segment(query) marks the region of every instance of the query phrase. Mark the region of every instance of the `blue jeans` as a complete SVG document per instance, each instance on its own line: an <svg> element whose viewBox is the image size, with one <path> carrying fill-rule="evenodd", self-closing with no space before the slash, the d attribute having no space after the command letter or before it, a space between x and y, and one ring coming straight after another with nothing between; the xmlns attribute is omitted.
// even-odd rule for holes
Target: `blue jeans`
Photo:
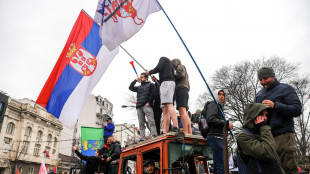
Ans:
<svg viewBox="0 0 310 174"><path fill-rule="evenodd" d="M207 136L207 141L213 152L213 158L214 170L214 174L224 174L224 163L223 146L223 140L219 138L217 138L213 136Z"/></svg>

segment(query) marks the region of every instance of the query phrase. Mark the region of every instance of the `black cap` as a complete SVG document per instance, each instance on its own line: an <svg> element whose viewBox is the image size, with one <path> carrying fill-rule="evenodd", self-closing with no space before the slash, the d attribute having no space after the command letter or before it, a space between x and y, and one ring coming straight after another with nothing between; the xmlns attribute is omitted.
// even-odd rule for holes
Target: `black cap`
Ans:
<svg viewBox="0 0 310 174"><path fill-rule="evenodd" d="M149 164L153 164L155 167L154 161L151 159L146 159L144 163L144 167L145 167Z"/></svg>
<svg viewBox="0 0 310 174"><path fill-rule="evenodd" d="M106 120L108 121L113 119L111 117L107 117Z"/></svg>
<svg viewBox="0 0 310 174"><path fill-rule="evenodd" d="M274 77L275 75L275 73L272 67L262 67L264 68L260 68L257 72L257 74L258 78L269 77Z"/></svg>

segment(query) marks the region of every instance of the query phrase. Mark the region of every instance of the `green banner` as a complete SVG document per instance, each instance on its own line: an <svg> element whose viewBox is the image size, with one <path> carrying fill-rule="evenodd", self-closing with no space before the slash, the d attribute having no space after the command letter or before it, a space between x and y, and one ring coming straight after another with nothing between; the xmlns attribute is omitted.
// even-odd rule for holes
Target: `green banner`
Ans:
<svg viewBox="0 0 310 174"><path fill-rule="evenodd" d="M100 128L84 127L82 125L81 130L81 142L82 146L81 150L83 155L92 156L94 156L97 149L100 149L103 142L104 129L102 128Z"/></svg>

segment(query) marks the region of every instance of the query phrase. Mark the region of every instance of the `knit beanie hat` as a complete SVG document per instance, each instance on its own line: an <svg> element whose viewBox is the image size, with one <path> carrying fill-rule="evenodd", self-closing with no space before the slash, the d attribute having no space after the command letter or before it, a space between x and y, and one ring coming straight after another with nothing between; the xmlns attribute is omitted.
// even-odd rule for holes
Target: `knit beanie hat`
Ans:
<svg viewBox="0 0 310 174"><path fill-rule="evenodd" d="M275 75L274 71L272 67L264 67L262 68L257 71L257 74L258 78L269 77L274 77Z"/></svg>

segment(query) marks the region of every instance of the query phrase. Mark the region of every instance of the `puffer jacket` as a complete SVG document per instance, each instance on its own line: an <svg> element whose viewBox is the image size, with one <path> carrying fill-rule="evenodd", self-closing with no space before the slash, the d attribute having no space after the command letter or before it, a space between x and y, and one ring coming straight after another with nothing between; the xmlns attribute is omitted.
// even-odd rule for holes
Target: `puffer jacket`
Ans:
<svg viewBox="0 0 310 174"><path fill-rule="evenodd" d="M246 129L254 134L257 138L255 139L249 134L245 132L240 132L236 139L237 139L238 148L240 157L243 162L247 167L249 173L259 173L256 163L253 159L257 159L259 161L263 173L266 174L270 173L275 174L280 174L284 173L281 168L280 161L278 157L277 153L275 149L275 142L271 133L271 129L269 125L270 116L267 117L267 123L261 123L260 126L255 125L255 121L256 117L261 111L266 110L270 112L270 107L257 103L253 103L255 104L250 104L246 107L243 120L244 120L242 128Z"/></svg>
<svg viewBox="0 0 310 174"><path fill-rule="evenodd" d="M287 84L280 83L276 78L273 84L272 84L270 88L266 89L264 88L257 93L256 99L256 103L262 103L263 100L270 100L274 102L274 107L272 110L272 115L270 123L271 129L273 136L281 135L281 134L289 132L295 132L294 127L294 122L293 118L301 115L301 112L302 108L301 103L296 93L295 89L291 86Z"/></svg>
<svg viewBox="0 0 310 174"><path fill-rule="evenodd" d="M178 59L174 59L171 61L175 70L174 78L175 78L176 85L176 89L181 88L187 88L188 92L190 90L189 79L189 77L185 66L180 63L182 62Z"/></svg>
<svg viewBox="0 0 310 174"><path fill-rule="evenodd" d="M225 120L224 120L218 107L214 100L207 106L207 112L206 116L207 122L210 128L207 136L217 136L222 137L223 128L225 124ZM224 91L221 89L216 89L213 93L215 98L222 109L224 107L225 103L225 100L222 104L219 99L218 94L219 91Z"/></svg>

